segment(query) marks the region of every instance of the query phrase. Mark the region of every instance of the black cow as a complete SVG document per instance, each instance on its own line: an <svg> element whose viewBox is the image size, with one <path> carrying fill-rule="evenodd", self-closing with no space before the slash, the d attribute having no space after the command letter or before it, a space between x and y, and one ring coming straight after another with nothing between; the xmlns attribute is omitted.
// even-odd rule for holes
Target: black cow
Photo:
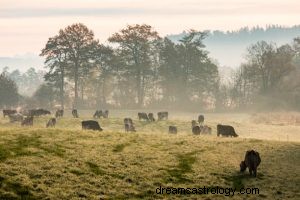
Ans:
<svg viewBox="0 0 300 200"><path fill-rule="evenodd" d="M56 111L55 116L56 118L63 117L64 113L64 110L62 109L60 109Z"/></svg>
<svg viewBox="0 0 300 200"><path fill-rule="evenodd" d="M155 120L153 113L149 113L148 116L149 121L154 122Z"/></svg>
<svg viewBox="0 0 300 200"><path fill-rule="evenodd" d="M199 124L203 124L204 120L204 116L203 115L199 115L198 118L198 122Z"/></svg>
<svg viewBox="0 0 300 200"><path fill-rule="evenodd" d="M246 152L244 162L243 160L240 164L240 171L243 172L245 171L247 167L248 167L250 175L252 176L252 172L254 173L254 177L256 177L257 173L257 168L259 165L261 161L261 159L259 153L253 150L250 150Z"/></svg>
<svg viewBox="0 0 300 200"><path fill-rule="evenodd" d="M177 134L177 127L175 126L169 126L169 133L172 134Z"/></svg>
<svg viewBox="0 0 300 200"><path fill-rule="evenodd" d="M10 115L18 113L17 112L17 110L13 110L8 109L4 110L3 111L3 115L4 119L5 117Z"/></svg>
<svg viewBox="0 0 300 200"><path fill-rule="evenodd" d="M199 126L195 125L197 126L192 127L192 133L195 135L200 135L201 130L200 126Z"/></svg>
<svg viewBox="0 0 300 200"><path fill-rule="evenodd" d="M56 118L53 118L49 119L49 120L46 125L46 128L51 127L55 127L56 123Z"/></svg>
<svg viewBox="0 0 300 200"><path fill-rule="evenodd" d="M230 137L228 136L234 137L238 137L238 136L235 131L233 127L228 125L224 125L218 124L217 127L217 136L223 136Z"/></svg>
<svg viewBox="0 0 300 200"><path fill-rule="evenodd" d="M22 120L21 125L24 126L33 126L33 118L35 117L31 116L30 116L26 117L26 118Z"/></svg>
<svg viewBox="0 0 300 200"><path fill-rule="evenodd" d="M38 117L44 115L49 115L52 113L50 111L43 109L31 109L30 111L29 109L28 115L30 116L34 116Z"/></svg>
<svg viewBox="0 0 300 200"><path fill-rule="evenodd" d="M141 121L142 120L149 121L149 119L147 113L142 112L141 114L139 111L138 116L139 120Z"/></svg>
<svg viewBox="0 0 300 200"><path fill-rule="evenodd" d="M79 118L78 114L77 109L73 109L72 112L72 116L75 118Z"/></svg>
<svg viewBox="0 0 300 200"><path fill-rule="evenodd" d="M159 112L157 113L158 117L158 120L165 120L163 119L168 120L168 112Z"/></svg>
<svg viewBox="0 0 300 200"><path fill-rule="evenodd" d="M103 130L100 126L98 122L93 120L89 120L85 121L82 121L82 129L85 130L96 130L101 131Z"/></svg>

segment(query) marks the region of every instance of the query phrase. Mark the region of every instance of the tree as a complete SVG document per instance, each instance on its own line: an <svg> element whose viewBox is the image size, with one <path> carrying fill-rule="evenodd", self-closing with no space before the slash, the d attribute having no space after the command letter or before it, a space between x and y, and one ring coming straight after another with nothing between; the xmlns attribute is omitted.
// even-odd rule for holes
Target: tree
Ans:
<svg viewBox="0 0 300 200"><path fill-rule="evenodd" d="M49 70L44 76L45 80L46 81L53 84L53 86L59 88L60 103L63 110L64 109L64 105L65 83L65 73L67 66L68 62L67 57L67 51L66 42L60 37L56 35L56 36L49 38L44 49L42 49L40 56L44 56L46 57L45 61L46 67L50 69Z"/></svg>
<svg viewBox="0 0 300 200"><path fill-rule="evenodd" d="M129 25L118 33L115 33L108 39L110 42L119 44L120 50L125 62L124 64L128 67L127 70L129 72L129 76L134 76L136 80L137 98L137 103L139 107L143 106L144 102L145 94L145 87L147 74L147 70L151 68L151 48L159 38L158 33L153 30L151 26L145 24L141 25L135 24L137 25Z"/></svg>
<svg viewBox="0 0 300 200"><path fill-rule="evenodd" d="M49 39L45 47L42 51L41 55L45 55L50 61L46 60L50 65L50 71L55 68L54 72L52 75L48 73L48 78L60 76L61 81L60 85L61 89L61 93L63 90L63 79L66 74L70 79L74 81L74 107L78 107L78 91L79 81L81 81L82 90L83 92L83 82L84 76L89 70L89 69L93 63L94 58L93 57L96 45L98 44L98 40L94 40L94 33L83 24L79 23L72 25L60 30L58 36L53 36L55 37Z"/></svg>
<svg viewBox="0 0 300 200"><path fill-rule="evenodd" d="M0 107L7 106L12 106L18 103L18 100L19 96L17 86L15 82L7 77L4 73L1 73L0 76Z"/></svg>
<svg viewBox="0 0 300 200"><path fill-rule="evenodd" d="M33 99L38 103L39 107L41 107L52 108L55 97L55 91L54 91L52 86L50 85L42 84L35 93L34 92Z"/></svg>

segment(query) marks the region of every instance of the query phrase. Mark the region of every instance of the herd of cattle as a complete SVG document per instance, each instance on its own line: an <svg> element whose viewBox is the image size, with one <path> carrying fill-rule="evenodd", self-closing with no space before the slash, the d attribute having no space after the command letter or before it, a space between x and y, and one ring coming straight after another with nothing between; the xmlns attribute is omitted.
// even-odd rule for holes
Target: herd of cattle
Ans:
<svg viewBox="0 0 300 200"><path fill-rule="evenodd" d="M21 126L33 126L33 121L34 117L38 117L44 115L49 115L52 113L50 111L43 109L34 109L18 112L15 110L3 110L3 117L8 116L11 123L16 122L21 122ZM253 174L256 178L257 172L257 168L260 164L261 160L259 153L253 150L246 151L245 159L240 163L240 171L243 172L248 168L251 176L253 172ZM191 130L194 135L207 134L212 134L212 128L204 124L204 115L199 115L197 120L191 120ZM233 127L229 125L225 125L217 124L217 136L234 137L238 137ZM84 130L96 130L100 131L104 130L99 125L98 121L94 120L86 120L81 122L82 128ZM55 112L55 117L50 118L48 122L46 123L46 127L55 127L58 118L64 117L64 110L60 109ZM136 132L136 129L133 120L130 118L123 118L125 132ZM150 113L138 112L138 120L140 121L155 122L154 114ZM103 111L97 109L93 116L94 119L104 118L108 118L109 112L108 110ZM157 112L157 121L164 120L168 120L169 112ZM176 126L169 126L169 134L177 134L178 131ZM77 109L72 109L72 115L75 119L79 117Z"/></svg>
<svg viewBox="0 0 300 200"><path fill-rule="evenodd" d="M4 119L7 115L9 118L11 123L16 122L21 122L21 126L33 126L34 117L37 117L45 115L50 115L51 113L50 111L43 109L33 109L31 110L26 110L18 112L15 110L3 110L3 115ZM195 135L207 135L212 134L212 128L204 124L204 115L199 115L197 120L191 120L191 132ZM228 125L217 124L217 136L238 137L233 127ZM81 121L82 129L87 130L87 129L94 130L103 131L99 124L97 120L88 120L86 121ZM64 110L58 109L55 113L55 117L50 118L46 125L47 128L51 127L55 127L58 118L64 117ZM138 120L140 121L155 122L156 120L153 113L138 112ZM136 129L133 120L130 118L124 118L124 128L125 132L136 132ZM109 110L96 110L93 116L94 119L107 118L109 117ZM165 111L163 112L157 112L157 121L168 120L169 113ZM169 126L169 134L177 134L178 130L176 126L172 125L173 126ZM79 115L77 109L72 109L72 116L75 118L79 118Z"/></svg>

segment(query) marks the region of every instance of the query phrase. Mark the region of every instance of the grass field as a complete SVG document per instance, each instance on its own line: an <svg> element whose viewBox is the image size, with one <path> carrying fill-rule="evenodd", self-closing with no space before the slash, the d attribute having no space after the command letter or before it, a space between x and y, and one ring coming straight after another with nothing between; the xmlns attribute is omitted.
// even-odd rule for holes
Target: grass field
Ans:
<svg viewBox="0 0 300 200"><path fill-rule="evenodd" d="M111 111L111 119L103 119L99 120L104 132L81 131L80 121L92 115L92 111L81 111L81 119L74 119L68 116L58 120L57 128L44 129L46 122L51 116L35 118L34 127L23 128L18 124L10 124L7 119L0 117L0 199L204 199L208 200L231 198L224 195L160 195L155 193L157 187L174 187L189 188L210 187L259 188L259 195L234 195L232 199L300 199L300 126L296 124L259 123L252 119L250 115L242 114L206 114L206 124L213 128L213 134L209 136L192 136L190 129L190 120L197 117L197 113L170 113L171 119L154 123L140 122L136 120L136 111ZM243 174L239 173L239 163L244 158L245 150L254 149L260 152L262 160L258 170L257 178L250 177L247 173ZM216 123L231 124L236 128L239 138L216 138ZM132 117L136 125L137 133L124 133L122 119L126 116ZM178 135L169 135L167 131L169 125L176 125L179 131Z"/></svg>

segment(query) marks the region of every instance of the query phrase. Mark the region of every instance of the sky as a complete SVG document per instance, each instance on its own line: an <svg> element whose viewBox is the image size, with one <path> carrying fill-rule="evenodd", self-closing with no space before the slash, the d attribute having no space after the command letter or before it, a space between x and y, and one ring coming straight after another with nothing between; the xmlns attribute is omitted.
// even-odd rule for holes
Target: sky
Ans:
<svg viewBox="0 0 300 200"><path fill-rule="evenodd" d="M48 38L57 34L60 29L72 24L80 22L85 24L94 31L95 35L102 43L106 43L109 36L129 24L144 23L152 25L162 36L174 33L180 33L184 30L188 30L192 28L198 30L235 30L245 26L251 27L256 25L265 26L269 24L277 24L287 26L291 26L299 23L300 15L300 0L186 0L0 0L0 57L8 57L18 55L35 54L39 54L46 43Z"/></svg>

